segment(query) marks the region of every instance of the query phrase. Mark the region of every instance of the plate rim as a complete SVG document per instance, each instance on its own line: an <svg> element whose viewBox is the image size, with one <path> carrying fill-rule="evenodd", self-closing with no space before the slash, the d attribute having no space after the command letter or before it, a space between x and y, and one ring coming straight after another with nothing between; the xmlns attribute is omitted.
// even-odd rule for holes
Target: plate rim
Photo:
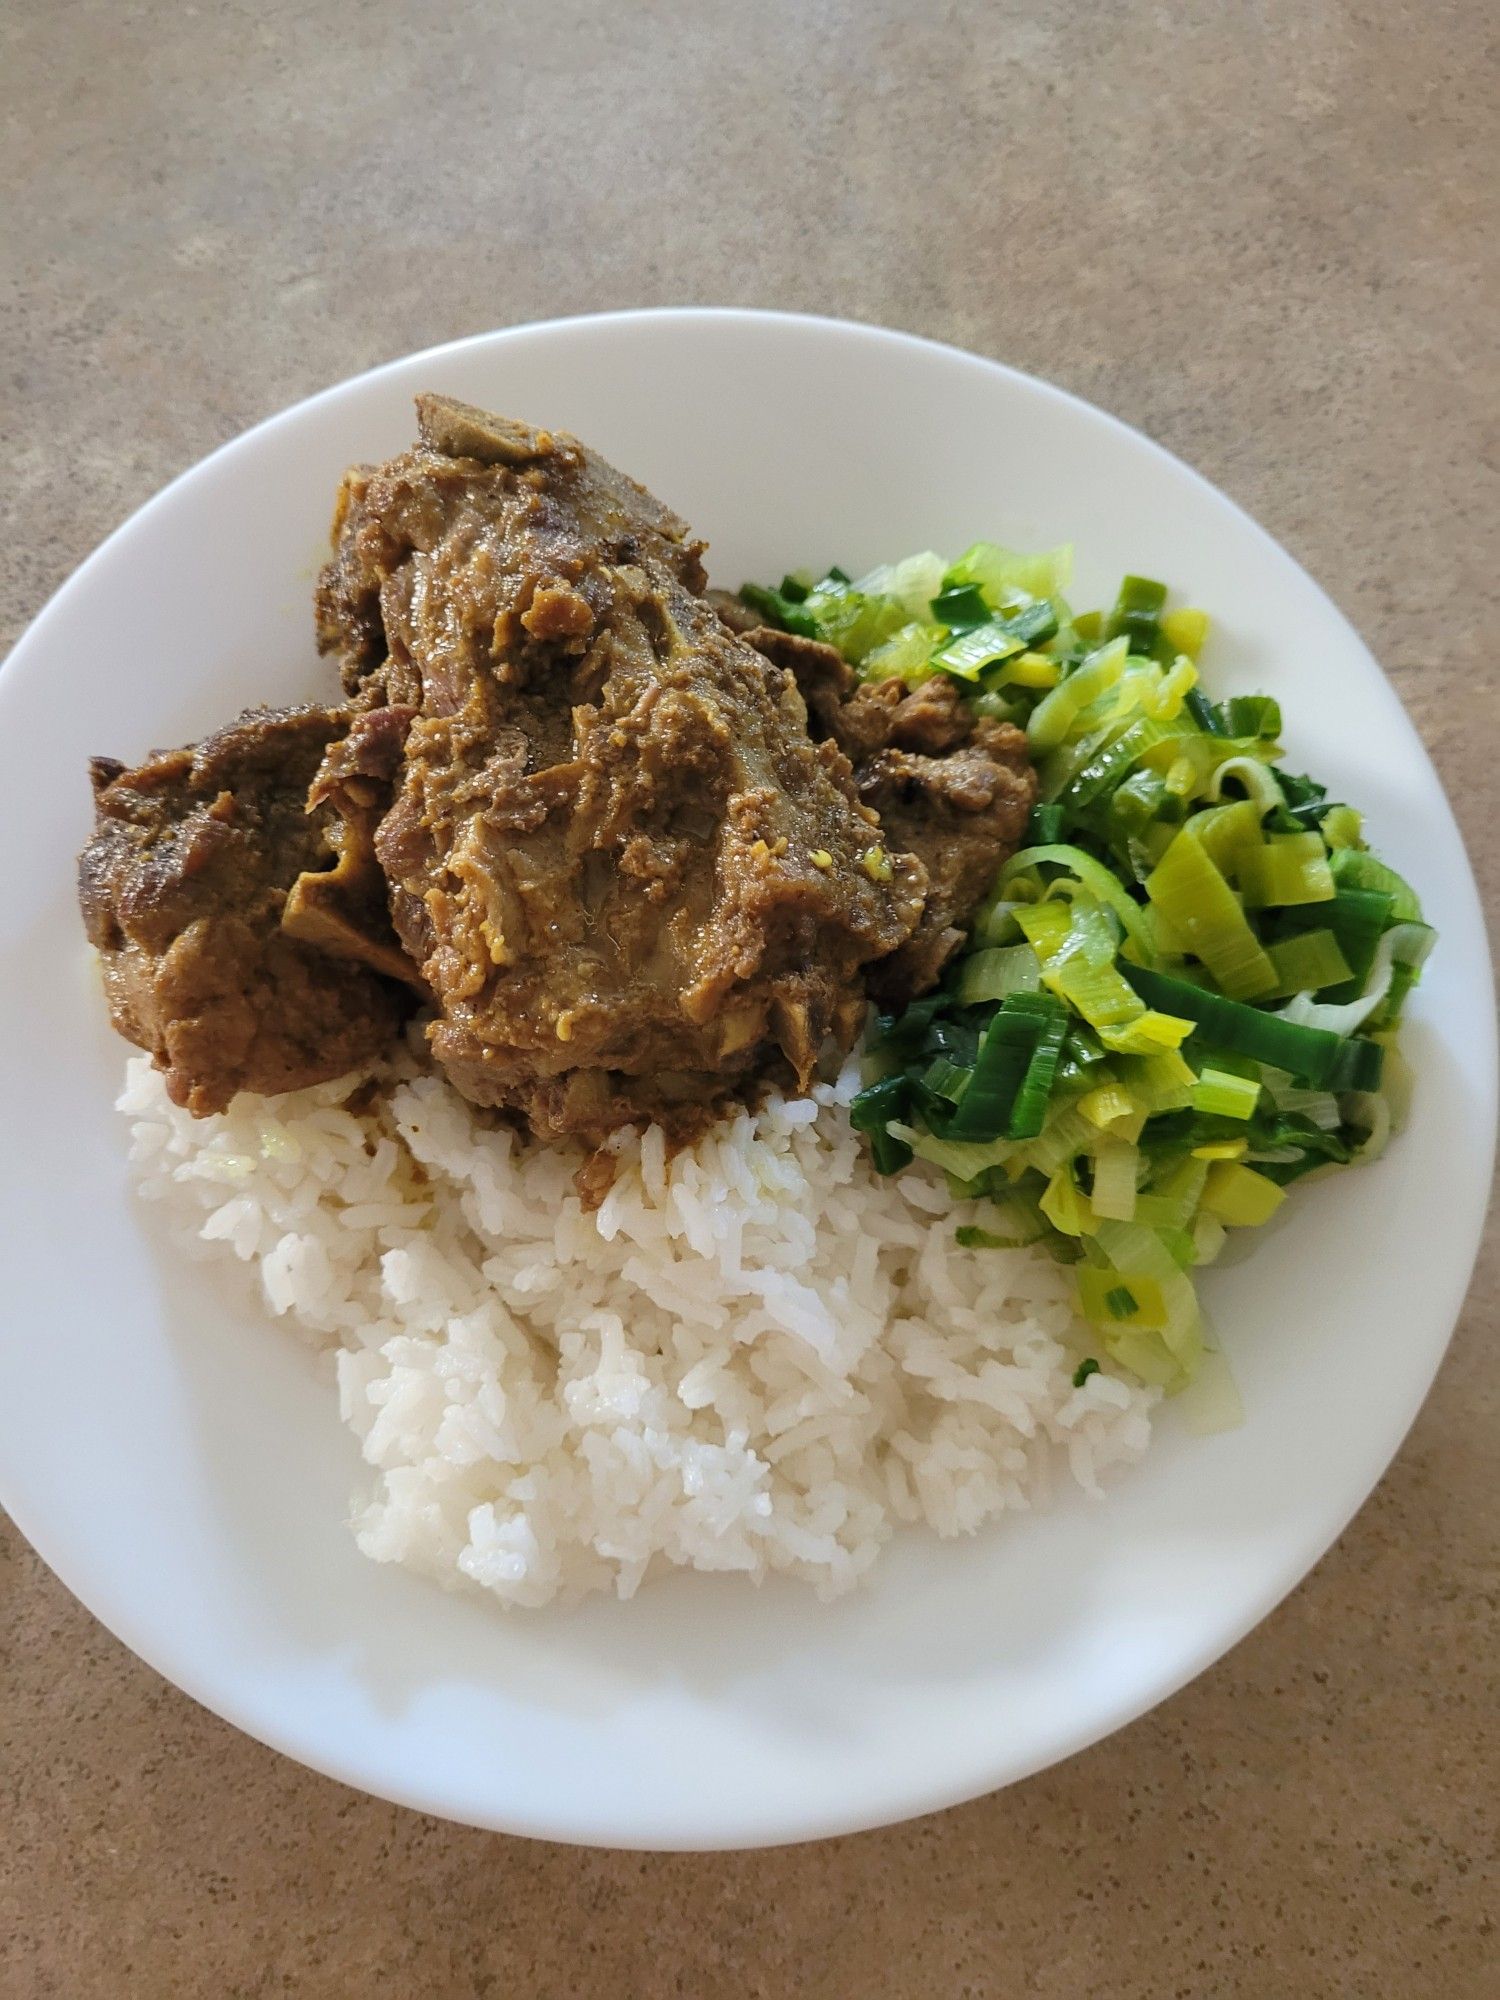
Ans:
<svg viewBox="0 0 1500 2000"><path fill-rule="evenodd" d="M207 1685L204 1673L165 1665L149 1634L137 1634L129 1618L103 1615L51 1559L48 1530L2 1489L0 1499L20 1532L67 1590L132 1653L210 1712L276 1751L330 1778L406 1807L495 1831L582 1845L607 1845L650 1851L707 1851L801 1842L861 1831L967 1802L1074 1757L1165 1701L1228 1653L1299 1586L1335 1544L1385 1475L1419 1415L1450 1346L1483 1238L1488 1175L1476 1177L1467 1256L1455 1263L1451 1310L1409 1407L1381 1438L1376 1471L1339 1513L1335 1527L1305 1536L1250 1605L1143 1695L1100 1707L1062 1751L1045 1747L1033 1758L978 1765L967 1787L906 1785L867 1812L789 1812L779 1828L731 1829L718 1839L589 1832L575 1821L554 1822L543 1812L484 1815L456 1810L417 1784L402 1785L383 1772L374 1784L355 1756L318 1754L290 1728L279 1734ZM123 538L219 461L328 402L392 372L581 327L635 329L665 321L815 327L835 336L942 355L1009 379L1028 393L1057 401L1161 461L1287 564L1322 601L1391 695L1426 767L1433 791L1465 862L1464 896L1481 940L1486 937L1485 915L1471 863L1441 777L1380 662L1345 613L1299 561L1235 499L1163 445L1117 416L1048 380L956 345L858 319L754 308L674 306L564 315L481 331L388 359L273 412L183 469L119 523L55 589L20 634L0 668L0 697L14 665L45 639L45 629ZM1484 1047L1470 1050L1470 1081L1490 1129L1496 1124L1497 1072L1493 965L1489 968Z"/></svg>

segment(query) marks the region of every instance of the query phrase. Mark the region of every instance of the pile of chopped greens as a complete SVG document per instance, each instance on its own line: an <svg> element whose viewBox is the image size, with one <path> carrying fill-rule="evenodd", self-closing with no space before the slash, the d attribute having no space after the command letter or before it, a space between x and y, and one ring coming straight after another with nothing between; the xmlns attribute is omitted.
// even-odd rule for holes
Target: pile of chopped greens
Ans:
<svg viewBox="0 0 1500 2000"><path fill-rule="evenodd" d="M1111 611L1074 613L1066 602L1071 550L1028 556L978 542L952 565L926 552L852 580L841 571L788 576L777 591L749 584L741 595L767 622L834 644L864 678L953 676L982 712L1025 728L1040 784L1025 846L1001 870L941 988L870 1025L867 1081L851 1112L881 1172L898 1172L915 1157L943 1169L955 1198L984 1198L991 1212L957 1237L976 1249L1041 1244L1075 1267L1080 1310L1110 1360L1171 1391L1185 1386L1199 1370L1205 1338L1192 1272L1218 1257L1229 1231L1266 1223L1299 1177L1378 1152L1401 1108L1405 1072L1394 1044L1399 1014L1434 939L1410 886L1366 849L1358 811L1280 765L1281 709L1265 695L1209 700L1197 670L1209 623L1203 611L1167 608L1163 584L1127 576Z"/></svg>

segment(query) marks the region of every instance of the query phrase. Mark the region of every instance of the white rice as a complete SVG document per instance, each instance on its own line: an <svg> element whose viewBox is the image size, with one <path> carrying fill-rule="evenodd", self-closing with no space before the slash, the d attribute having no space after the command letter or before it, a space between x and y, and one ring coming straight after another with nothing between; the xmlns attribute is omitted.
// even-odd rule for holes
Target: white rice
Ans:
<svg viewBox="0 0 1500 2000"><path fill-rule="evenodd" d="M483 1122L456 1092L403 1056L369 1110L349 1109L358 1078L275 1100L241 1097L226 1116L197 1121L171 1105L147 1057L130 1060L123 1097L142 1196L164 1204L183 1239L235 1255L256 1271L265 1303L335 1355L340 1408L374 1477L351 1522L363 1553L521 1607L601 1589L625 1596L666 1565L805 1578L827 1597L853 1586L900 1524L921 1523L949 1537L1044 1501L1057 1464L1093 1495L1105 1474L1142 1454L1157 1393L1100 1371L1072 1386L1089 1339L1070 1313L1066 1275L1042 1253L959 1249L953 1227L983 1215L954 1207L939 1177L918 1166L891 1180L876 1176L844 1109L858 1084L854 1066L804 1100L769 1099L668 1161L660 1132L618 1135L619 1175L600 1209L586 1212L571 1184L578 1153L528 1144Z"/></svg>

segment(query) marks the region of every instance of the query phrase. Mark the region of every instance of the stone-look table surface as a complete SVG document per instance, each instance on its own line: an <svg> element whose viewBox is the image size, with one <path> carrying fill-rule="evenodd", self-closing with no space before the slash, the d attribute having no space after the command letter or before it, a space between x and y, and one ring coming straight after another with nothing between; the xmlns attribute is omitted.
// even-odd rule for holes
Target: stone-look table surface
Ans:
<svg viewBox="0 0 1500 2000"><path fill-rule="evenodd" d="M1160 438L1256 514L1349 611L1388 668L1438 763L1496 907L1498 227L1495 11L1483 0L1115 0L755 0L442 0L423 6L13 0L0 18L2 425L0 639L8 643L95 542L171 476L260 417L371 364L452 336L554 314L661 302L760 305L838 313L942 337L1048 376ZM0 1994L31 1996L827 1996L1394 1996L1497 1995L1497 1262L1492 1238L1447 1364L1395 1467L1333 1552L1286 1604L1212 1672L1118 1737L1004 1794L905 1827L801 1849L697 1858L576 1851L469 1832L374 1801L300 1769L203 1713L105 1635L12 1533L0 1601Z"/></svg>

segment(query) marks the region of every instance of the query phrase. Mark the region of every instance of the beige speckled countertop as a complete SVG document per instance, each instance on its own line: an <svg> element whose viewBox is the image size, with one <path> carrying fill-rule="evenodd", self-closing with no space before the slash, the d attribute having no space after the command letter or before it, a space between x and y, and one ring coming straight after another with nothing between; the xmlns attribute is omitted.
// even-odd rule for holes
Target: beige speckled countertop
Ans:
<svg viewBox="0 0 1500 2000"><path fill-rule="evenodd" d="M926 5L917 0L616 0L157 7L104 0L13 0L0 25L5 221L0 279L5 454L0 639L7 643L107 529L206 450L304 393L420 345L509 322L631 303L759 304L837 312L937 335L1050 376L1161 438L1254 512L1348 609L1390 671L1443 771L1495 909L1497 437L1500 400L1495 13L1483 0L1233 0L1167 9L1138 0ZM1396 1466L1337 1547L1296 1595L1213 1671L1122 1735L1012 1791L907 1827L800 1850L700 1858L581 1852L489 1837L374 1802L300 1769L214 1720L135 1661L9 1535L0 1602L0 1994L30 1996L827 1996L1473 1996L1498 1993L1497 1264L1492 1237L1449 1360Z"/></svg>

